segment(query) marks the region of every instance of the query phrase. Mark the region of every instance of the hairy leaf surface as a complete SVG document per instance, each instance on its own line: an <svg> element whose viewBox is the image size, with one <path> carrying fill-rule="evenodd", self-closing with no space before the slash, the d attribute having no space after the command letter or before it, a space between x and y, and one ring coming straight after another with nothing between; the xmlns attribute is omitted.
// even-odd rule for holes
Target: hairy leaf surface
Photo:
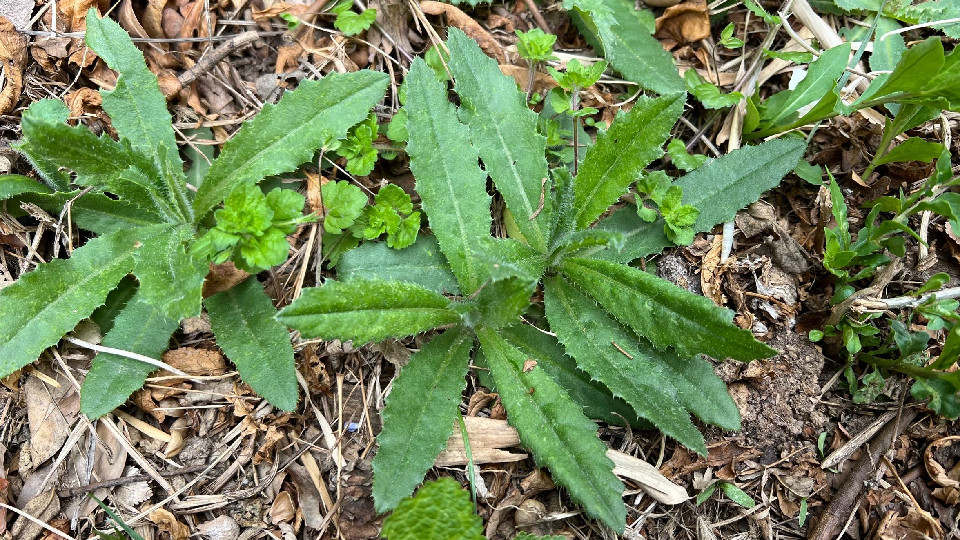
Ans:
<svg viewBox="0 0 960 540"><path fill-rule="evenodd" d="M538 366L543 368L571 398L582 406L584 414L589 418L601 420L614 425L621 425L625 420L635 427L641 429L652 429L651 423L637 417L631 406L621 399L613 397L607 387L601 383L591 379L590 375L578 368L574 359L567 355L563 347L555 338L529 325L517 324L499 330L506 340L532 358L538 358Z"/></svg>
<svg viewBox="0 0 960 540"><path fill-rule="evenodd" d="M395 508L402 498L410 495L443 449L452 429L466 381L470 352L473 347L473 335L458 329L451 329L431 340L412 356L395 381L382 412L383 429L377 439L380 447L373 461L374 480L373 491L377 512L384 512Z"/></svg>
<svg viewBox="0 0 960 540"><path fill-rule="evenodd" d="M459 290L455 277L451 272L434 236L420 235L414 245L401 250L392 249L382 242L376 243L368 242L355 249L346 252L337 266L337 275L343 282L356 278L379 279L390 281L406 281L442 293L458 294Z"/></svg>
<svg viewBox="0 0 960 540"><path fill-rule="evenodd" d="M566 349L567 353L574 357L580 367L607 386L615 396L621 397L631 405L638 415L651 421L658 429L698 453L706 456L706 446L702 436L678 402L676 388L661 365L636 346L637 338L621 328L618 322L604 312L590 299L560 277L552 277L545 280L544 301L550 326Z"/></svg>
<svg viewBox="0 0 960 540"><path fill-rule="evenodd" d="M552 379L542 368L525 366L528 356L505 340L495 329L479 328L477 334L501 398L508 412L508 420L517 430L524 445L531 450L538 464L549 468L553 478L568 489L572 498L582 506L588 514L601 520L610 527L620 532L625 529L625 508L622 498L623 485L612 472L613 464L605 455L606 447L596 436L597 426L584 416L580 408Z"/></svg>
<svg viewBox="0 0 960 540"><path fill-rule="evenodd" d="M625 79L635 82L644 88L662 94L682 92L685 86L671 55L663 49L640 19L633 3L622 0L600 0L596 2L575 2L574 21L577 22L582 34L595 49L601 50L614 69L622 74Z"/></svg>
<svg viewBox="0 0 960 540"><path fill-rule="evenodd" d="M120 137L128 140L134 149L147 156L153 156L157 166L154 170L157 177L172 171L182 183L184 176L172 126L172 118L167 108L166 100L159 88L157 77L147 67L142 53L136 47L125 30L108 18L100 18L92 8L87 12L85 41L110 67L119 73L115 90L101 92L104 110L110 115L111 122ZM171 171L165 164L170 163L175 166Z"/></svg>
<svg viewBox="0 0 960 540"><path fill-rule="evenodd" d="M693 226L694 233L708 231L716 225L733 219L739 210L759 199L763 193L779 185L782 178L796 167L805 150L805 144L802 140L776 139L754 146L746 146L712 161L680 178L674 183L683 189L682 204L695 206L701 214ZM619 210L598 222L596 228L621 233L624 237L624 249L620 251L595 248L580 251L581 255L606 260L625 263L640 257L658 253L672 244L663 232L664 223L661 217L651 224L643 221L632 206Z"/></svg>
<svg viewBox="0 0 960 540"><path fill-rule="evenodd" d="M206 261L196 260L187 254L184 243L193 237L192 225L184 225L173 227L163 234L151 238L134 256L135 266L133 270L140 283L139 297L145 302L157 307L168 318L178 320L199 315L201 310L201 291L208 268Z"/></svg>
<svg viewBox="0 0 960 540"><path fill-rule="evenodd" d="M99 353L93 359L91 368L84 380L81 392L81 411L93 419L108 413L123 404L131 394L143 386L146 379L157 367L147 363L110 353ZM103 339L103 346L125 350L157 359L167 350L170 338L179 325L179 321L164 316L157 308L134 297L119 313L113 322L113 326Z"/></svg>
<svg viewBox="0 0 960 540"><path fill-rule="evenodd" d="M456 540L484 540L482 520L475 512L468 492L464 490L456 480L448 477L443 477L433 481L425 483L412 498L406 498L400 502L395 511L384 520L382 536L389 540L412 540L433 539Z"/></svg>
<svg viewBox="0 0 960 540"><path fill-rule="evenodd" d="M451 29L448 42L451 56L449 65L456 84L455 88L461 99L460 117L470 128L471 139L478 149L486 169L514 216L518 228L530 245L541 251L545 251L549 239L552 208L549 183L545 153L546 138L537 133L537 114L526 106L524 95L517 90L515 81L501 72L496 61L487 56L473 40L457 29Z"/></svg>
<svg viewBox="0 0 960 540"><path fill-rule="evenodd" d="M275 318L276 310L272 302L255 276L251 276L241 284L207 298L204 302L210 317L210 323L218 344L230 360L235 364L242 379L274 406L287 411L292 411L296 408L298 397L298 384L295 371L294 354L287 329Z"/></svg>
<svg viewBox="0 0 960 540"><path fill-rule="evenodd" d="M72 200L71 218L73 223L80 228L102 235L114 232L166 223L164 219L157 213L145 210L126 201L114 199L101 193L91 192L80 196L81 191L38 193L25 193L14 198L8 205L8 211L19 216L11 207L13 203L26 202L34 204L54 215L59 214L67 203Z"/></svg>
<svg viewBox="0 0 960 540"><path fill-rule="evenodd" d="M349 128L366 118L371 108L383 97L389 78L385 73L363 70L357 72L342 74L331 74L318 81L302 81L295 92L287 93L276 105L267 104L255 118L247 122L233 138L225 144L222 153L213 163L197 192L194 203L196 218L200 219L238 185L247 182L257 182L267 176L288 172L310 159L316 151L333 141L344 138Z"/></svg>
<svg viewBox="0 0 960 540"><path fill-rule="evenodd" d="M729 430L740 430L740 415L736 404L728 393L726 384L716 374L711 364L700 356L686 357L676 355L673 351L659 351L642 341L640 345L646 347L645 354L659 359L664 369L677 389L680 402L687 410L705 422Z"/></svg>
<svg viewBox="0 0 960 540"><path fill-rule="evenodd" d="M588 150L574 183L574 224L581 229L586 228L614 203L637 178L640 171L654 160L663 155L662 147L683 109L685 94L680 93L653 99L644 97L640 98L629 112L616 118L608 130L598 136L596 144Z"/></svg>
<svg viewBox="0 0 960 540"><path fill-rule="evenodd" d="M331 339L352 340L358 345L391 337L402 337L416 334L440 326L459 322L459 315L450 309L451 302L440 294L415 284L397 281L355 279L347 282L330 281L320 287L303 289L303 295L281 311L278 316L279 320L289 327L299 330L304 337Z"/></svg>
<svg viewBox="0 0 960 540"><path fill-rule="evenodd" d="M17 282L0 290L0 359L0 378L37 359L44 349L57 343L61 337L73 329L79 321L88 316L103 302L107 295L133 267L133 254L139 246L166 227L157 227L118 232L91 240L74 251L71 258L51 261L22 276Z"/></svg>
<svg viewBox="0 0 960 540"><path fill-rule="evenodd" d="M490 206L491 198L486 192L486 174L478 165L479 153L470 142L468 128L458 121L455 107L448 101L445 86L437 80L433 72L425 62L416 58L405 81L407 88L406 107L408 111L407 129L409 134L408 153L410 157L410 168L416 178L416 187L434 233L464 294L473 293L485 279L484 266L477 258L481 240L489 237L491 222Z"/></svg>
<svg viewBox="0 0 960 540"><path fill-rule="evenodd" d="M480 311L480 323L489 328L497 328L517 322L519 318L531 304L531 297L536 289L537 281L527 276L511 276L501 279L492 279L481 290L475 299Z"/></svg>
<svg viewBox="0 0 960 540"><path fill-rule="evenodd" d="M46 194L52 191L50 188L29 177L15 174L8 174L0 176L0 200L4 200L26 193L35 193Z"/></svg>
<svg viewBox="0 0 960 540"><path fill-rule="evenodd" d="M745 361L772 356L776 351L754 339L751 333L732 324L733 312L716 306L710 299L688 292L667 281L638 269L615 263L591 259L571 258L561 263L561 269L570 281L585 292L619 320L660 349L674 347L681 356L690 356L701 353L720 359L731 358Z"/></svg>

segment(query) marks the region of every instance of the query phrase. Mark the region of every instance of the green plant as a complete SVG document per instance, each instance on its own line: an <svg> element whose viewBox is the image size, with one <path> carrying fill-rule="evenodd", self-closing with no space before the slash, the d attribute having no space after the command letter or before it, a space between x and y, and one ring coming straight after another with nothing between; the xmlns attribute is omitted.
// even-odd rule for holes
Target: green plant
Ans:
<svg viewBox="0 0 960 540"><path fill-rule="evenodd" d="M897 307L906 309L902 316L890 321L889 329L883 329L883 312L873 310L860 313L850 310L853 303L893 277L889 272L898 268L897 261L907 254L908 242L923 242L909 224L910 218L927 211L945 217L955 229L960 229L960 195L947 190L960 184L960 177L952 175L949 152L942 150L934 173L912 194L901 193L899 197L886 196L867 204L871 208L855 238L850 228L846 204L841 189L831 174L829 187L835 227L825 229L824 267L836 277L833 299L834 310L823 329L811 332L811 340L818 341L825 338L839 340L847 360L846 375L854 401L859 403L874 401L881 394L890 373L902 373L915 379L911 391L916 399L927 400L930 408L950 418L960 417L960 378L952 369L960 355L960 303L953 297L938 298L937 294L950 278L947 274L935 274ZM946 338L938 358L932 360L926 348L932 333L942 331ZM856 361L865 363L870 369L857 378L854 369ZM869 286L861 285L870 278L876 282Z"/></svg>
<svg viewBox="0 0 960 540"><path fill-rule="evenodd" d="M626 263L669 246L663 216L647 223L630 207L597 221L631 186L645 167L663 155L662 147L683 108L684 94L639 99L628 113L620 115L587 152L575 178L564 166L548 171L545 138L537 133L537 120L512 81L461 31L450 29L448 64L461 105L449 103L446 87L423 61L415 61L406 79L408 150L418 191L434 237L422 237L412 247L387 257L377 244L367 244L345 255L338 280L307 290L277 317L305 337L339 338L359 344L443 329L416 353L395 381L382 414L384 425L374 463L374 495L377 511L393 510L419 484L452 431L475 344L480 342L473 362L484 366L525 446L589 513L621 532L626 524L621 487L583 406L628 404L632 411L696 452L706 453L704 440L690 419L689 412L709 423L735 430L740 417L723 384L700 354L745 360L772 355L774 351L731 323L733 313ZM697 233L729 219L795 167L805 147L802 142L783 140L745 148L702 166L675 182L684 195L674 209L690 204L702 210L690 229ZM492 238L488 174L513 216L518 233L515 238ZM524 323L522 315L542 327L549 323L551 334ZM542 292L544 305L530 306Z"/></svg>
<svg viewBox="0 0 960 540"><path fill-rule="evenodd" d="M376 16L376 10L371 8L358 13L352 11L353 2L349 0L341 0L330 10L337 15L333 25L346 36L354 36L366 30L375 22Z"/></svg>
<svg viewBox="0 0 960 540"><path fill-rule="evenodd" d="M480 540L484 538L481 518L476 514L468 492L462 489L459 483L447 476L437 480L425 482L414 496L407 497L400 501L395 511L384 520L382 536L388 540ZM521 532L515 536L513 540L563 540L564 536L536 536Z"/></svg>
<svg viewBox="0 0 960 540"><path fill-rule="evenodd" d="M56 213L69 204L74 225L99 235L73 251L70 258L43 263L0 292L0 377L27 365L91 314L101 323L104 346L128 351L97 354L81 391L81 411L95 418L122 404L157 366L131 358L159 359L181 319L199 315L204 304L219 346L236 365L243 379L275 406L291 411L298 401L293 352L287 331L274 317L276 310L255 276L233 288L202 299L202 287L211 262L231 261L252 273L285 261L289 247L285 236L310 218L302 215L304 197L289 189L275 189L265 194L255 184L266 177L288 172L346 135L383 96L387 82L384 74L366 71L305 82L275 105L268 105L229 142L207 171L191 175L197 191L189 190L167 108L155 78L126 33L115 23L88 13L86 42L119 74L115 90L102 92L103 104L120 139L98 137L84 127L67 125L68 110L60 100L41 100L23 113L23 139L18 149L31 161L44 183L16 175L0 177L0 198L33 203ZM226 197L224 207L213 211Z"/></svg>
<svg viewBox="0 0 960 540"><path fill-rule="evenodd" d="M696 498L696 503L698 506L704 502L715 493L718 488L732 501L744 508L750 509L756 507L756 502L745 492L733 483L725 481L719 480L712 483L703 490Z"/></svg>

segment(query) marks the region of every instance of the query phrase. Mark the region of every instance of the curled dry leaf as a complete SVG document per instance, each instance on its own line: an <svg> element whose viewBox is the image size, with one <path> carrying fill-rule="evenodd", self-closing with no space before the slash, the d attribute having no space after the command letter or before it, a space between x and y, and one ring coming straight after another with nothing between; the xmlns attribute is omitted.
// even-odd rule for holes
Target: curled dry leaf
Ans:
<svg viewBox="0 0 960 540"><path fill-rule="evenodd" d="M662 39L669 39L680 44L686 44L710 37L710 24L708 10L705 0L686 2L668 8L661 17L656 19L656 30L655 37Z"/></svg>
<svg viewBox="0 0 960 540"><path fill-rule="evenodd" d="M227 515L221 515L215 519L203 523L197 526L198 532L210 540L237 540L240 532L239 524L231 517Z"/></svg>
<svg viewBox="0 0 960 540"><path fill-rule="evenodd" d="M0 16L0 60L4 67L4 78L2 82L2 90L0 90L0 114L5 114L14 109L19 101L23 86L23 73L27 59L26 40L16 29L12 22L5 17Z"/></svg>
<svg viewBox="0 0 960 540"><path fill-rule="evenodd" d="M207 298L219 292L225 291L230 289L247 279L250 274L236 267L233 262L229 261L221 264L211 264L209 273L206 277L202 290L202 297Z"/></svg>
<svg viewBox="0 0 960 540"><path fill-rule="evenodd" d="M67 94L64 99L70 110L70 117L79 117L85 114L96 112L102 106L102 97L100 93L93 89L88 87L84 87Z"/></svg>
<svg viewBox="0 0 960 540"><path fill-rule="evenodd" d="M471 17L455 6L434 1L422 1L420 6L424 13L431 15L446 15L448 24L459 29L476 41L484 52L497 60L499 64L507 64L505 55L499 43L478 23Z"/></svg>
<svg viewBox="0 0 960 540"><path fill-rule="evenodd" d="M184 524L178 521L172 513L164 509L157 509L150 513L148 517L161 531L168 533L171 540L187 540L190 535L189 528Z"/></svg>
<svg viewBox="0 0 960 540"><path fill-rule="evenodd" d="M960 466L955 466L948 471L938 462L933 453L939 449L951 446L960 441L960 436L947 436L932 442L926 449L924 453L924 462L927 472L933 481L941 486L933 490L933 495L939 499L950 504L957 504L960 500Z"/></svg>

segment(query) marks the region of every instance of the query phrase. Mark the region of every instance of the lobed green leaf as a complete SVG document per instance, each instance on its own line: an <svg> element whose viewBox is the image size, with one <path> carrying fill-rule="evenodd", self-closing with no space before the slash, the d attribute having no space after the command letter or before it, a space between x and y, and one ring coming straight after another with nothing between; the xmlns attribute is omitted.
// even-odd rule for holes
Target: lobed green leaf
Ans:
<svg viewBox="0 0 960 540"><path fill-rule="evenodd" d="M546 138L537 133L537 114L526 106L523 94L517 90L515 81L501 72L496 61L488 57L473 40L457 29L450 29L448 43L451 55L449 66L456 84L455 89L461 98L460 117L470 128L471 140L478 150L486 170L502 195L507 206L516 217L516 225L529 244L539 251L545 251L549 241L552 206L550 191L545 153Z"/></svg>
<svg viewBox="0 0 960 540"><path fill-rule="evenodd" d="M81 412L94 419L108 413L123 404L131 394L143 386L146 379L157 367L147 363L110 353L100 353L94 357L91 368L83 382L81 393ZM113 321L113 327L104 335L103 346L125 350L157 359L167 350L171 336L180 324L178 320L166 317L159 309L143 301L138 295L129 301Z"/></svg>
<svg viewBox="0 0 960 540"><path fill-rule="evenodd" d="M0 329L0 377L4 377L37 359L44 349L55 344L81 320L90 315L105 299L107 295L132 268L134 252L154 235L161 234L166 226L120 231L91 240L74 251L71 258L51 261L24 275L16 282L0 290L0 320L4 321Z"/></svg>
<svg viewBox="0 0 960 540"><path fill-rule="evenodd" d="M204 302L210 317L210 323L218 345L236 366L242 379L274 406L287 411L295 411L298 398L298 383L295 369L294 354L287 329L275 318L277 313L272 301L254 275L239 285L209 297Z"/></svg>
<svg viewBox="0 0 960 540"><path fill-rule="evenodd" d="M267 104L255 118L247 122L233 138L226 143L220 155L214 162L197 192L194 204L197 219L201 219L239 184L257 182L266 177L290 171L311 158L316 150L335 140L345 137L348 129L366 118L370 109L383 97L388 81L386 73L364 70L358 72L343 74L331 74L318 81L302 81L296 90L287 94L275 105Z"/></svg>
<svg viewBox="0 0 960 540"><path fill-rule="evenodd" d="M405 82L407 89L406 107L409 115L407 125L409 140L407 150L410 157L410 168L416 178L416 187L433 231L464 294L474 293L484 280L484 265L477 259L476 252L480 251L482 239L488 238L491 224L490 197L486 192L486 174L478 165L478 150L470 143L468 128L458 121L455 106L448 101L444 84L438 81L429 66L421 60L415 60Z"/></svg>
<svg viewBox="0 0 960 540"><path fill-rule="evenodd" d="M622 196L637 178L641 170L654 160L663 155L662 147L683 109L685 94L679 93L653 99L641 97L629 112L616 118L608 130L597 137L596 144L588 150L573 185L574 199L574 225L580 229L586 228Z"/></svg>
<svg viewBox="0 0 960 540"><path fill-rule="evenodd" d="M751 333L732 324L733 312L716 306L710 299L688 292L667 281L638 269L615 263L593 259L571 258L563 262L560 267L568 279L595 300L615 317L661 350L673 346L682 357L703 353L719 359L732 358L745 361L772 356L776 351L754 339Z"/></svg>
<svg viewBox="0 0 960 540"><path fill-rule="evenodd" d="M154 170L156 179L172 172L175 176L177 189L185 192L185 179L172 125L172 118L167 108L166 100L160 90L157 78L147 67L143 55L136 47L125 30L112 20L98 17L94 8L87 12L85 41L107 64L119 74L116 86L112 91L101 91L104 110L108 113L119 137L128 140L134 150L146 156L152 156L157 165Z"/></svg>
<svg viewBox="0 0 960 540"><path fill-rule="evenodd" d="M320 287L304 289L302 296L278 313L278 319L289 327L300 331L304 337L331 339L352 340L358 345L391 337L402 337L416 334L436 327L459 322L459 315L450 308L451 302L440 294L415 284L398 281L356 279L346 282L330 281Z"/></svg>
<svg viewBox="0 0 960 540"><path fill-rule="evenodd" d="M543 369L527 363L530 359L525 353L506 341L495 329L479 328L477 334L502 401L508 412L508 421L517 429L523 444L531 450L538 464L549 468L554 479L569 490L571 497L584 508L588 515L598 518L608 526L620 532L624 531L626 511L622 498L623 485L612 472L613 462L605 455L606 447L596 436L596 425L584 416L579 405L570 398Z"/></svg>
<svg viewBox="0 0 960 540"><path fill-rule="evenodd" d="M401 499L412 493L445 445L453 429L462 393L466 386L466 375L474 340L472 335L460 329L451 329L431 340L412 356L395 381L382 412L383 429L378 437L379 449L373 461L374 480L373 493L377 512L383 512L396 508Z"/></svg>
<svg viewBox="0 0 960 540"><path fill-rule="evenodd" d="M395 511L385 519L381 535L389 540L419 540L423 539L466 540L484 540L482 519L476 514L468 492L464 490L456 480L448 477L425 483L414 496L406 498L400 502Z"/></svg>

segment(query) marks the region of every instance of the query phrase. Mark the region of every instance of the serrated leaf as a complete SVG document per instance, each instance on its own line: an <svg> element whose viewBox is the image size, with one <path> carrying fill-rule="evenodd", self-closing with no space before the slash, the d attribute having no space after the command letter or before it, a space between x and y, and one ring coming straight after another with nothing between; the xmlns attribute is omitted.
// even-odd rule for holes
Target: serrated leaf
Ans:
<svg viewBox="0 0 960 540"><path fill-rule="evenodd" d="M64 123L69 110L65 104L57 100L42 100L32 104L22 115L23 140L18 149L32 161L45 160L77 173L76 183L85 186L102 186L109 183L128 168L132 159L126 149L119 143L105 135L98 137L84 126L69 126ZM59 120L58 116L62 116L64 120Z"/></svg>
<svg viewBox="0 0 960 540"><path fill-rule="evenodd" d="M665 371L673 384L677 389L677 396L682 406L704 422L729 430L740 430L740 414L736 404L731 397L723 380L717 376L712 365L700 356L679 356L671 351L657 351L650 346L648 354L658 356Z"/></svg>
<svg viewBox="0 0 960 540"><path fill-rule="evenodd" d="M4 322L0 328L0 378L5 376L37 359L44 349L54 344L105 301L107 295L133 267L133 254L140 245L165 227L120 231L91 240L74 251L71 258L51 261L24 275L16 282L0 290L0 319Z"/></svg>
<svg viewBox="0 0 960 540"><path fill-rule="evenodd" d="M544 302L551 329L580 367L609 388L612 393L628 402L638 415L649 420L659 429L685 446L706 456L706 445L702 436L678 402L677 391L659 362L637 346L637 338L624 329L610 316L604 313L594 302L560 277L550 277L545 280Z"/></svg>
<svg viewBox="0 0 960 540"><path fill-rule="evenodd" d="M623 194L636 179L643 168L663 154L662 146L669 136L670 131L682 112L685 95L681 93L653 99L641 97L629 112L616 118L608 130L597 137L596 144L588 150L574 182L574 225L580 229L586 228Z"/></svg>
<svg viewBox="0 0 960 540"><path fill-rule="evenodd" d="M499 328L517 322L519 317L527 310L531 303L531 297L536 289L537 281L530 276L518 275L489 281L480 291L476 298L476 302L480 312L480 323L489 328Z"/></svg>
<svg viewBox="0 0 960 540"><path fill-rule="evenodd" d="M620 321L648 340L658 349L675 348L680 356L690 356L703 353L719 359L732 358L745 361L772 356L776 351L754 339L751 333L732 325L733 312L716 306L711 300L689 292L667 281L638 269L619 264L592 259L572 258L563 262L560 267L568 279L595 300Z"/></svg>
<svg viewBox="0 0 960 540"><path fill-rule="evenodd" d="M409 142L407 149L411 161L410 168L416 178L416 187L433 231L459 283L461 291L467 294L474 292L484 280L483 267L474 254L480 249L481 239L488 238L491 224L490 197L486 192L486 173L479 168L479 151L470 143L468 129L458 121L456 109L448 100L444 84L437 80L432 71L422 60L416 58L406 79Z"/></svg>
<svg viewBox="0 0 960 540"><path fill-rule="evenodd" d="M549 335L529 325L517 324L498 330L510 343L525 353L528 357L541 359L537 365L543 368L574 401L581 405L584 413L588 418L601 420L614 425L620 425L626 422L637 429L649 429L653 426L645 420L638 418L629 404L621 399L613 397L608 388L598 381L592 380L589 374L578 368L573 358L567 355L563 347L554 336ZM479 371L478 374L482 375L487 372Z"/></svg>
<svg viewBox="0 0 960 540"><path fill-rule="evenodd" d="M101 235L119 231L151 226L165 223L164 219L156 213L148 211L122 200L113 199L106 195L92 192L81 195L80 190L70 192L58 192L46 194L25 194L16 198L17 201L30 202L53 214L59 213L67 202L72 200L71 215L73 223L80 228L94 232Z"/></svg>
<svg viewBox="0 0 960 540"><path fill-rule="evenodd" d="M384 243L367 243L344 254L337 268L338 279L348 281L358 278L406 281L440 293L460 294L456 279L451 272L434 236L420 236L412 246L401 250L391 249Z"/></svg>
<svg viewBox="0 0 960 540"><path fill-rule="evenodd" d="M378 437L379 449L373 461L373 491L377 512L384 512L395 508L402 498L408 496L422 480L438 455L444 448L458 413L462 393L465 388L470 352L473 347L473 336L458 329L451 329L430 341L412 356L395 381L383 412L383 430Z"/></svg>
<svg viewBox="0 0 960 540"><path fill-rule="evenodd" d="M515 81L501 72L496 61L487 56L473 40L457 29L451 29L448 40L451 56L449 66L456 84L455 89L461 98L460 118L469 126L472 141L477 148L486 169L516 219L516 225L529 244L540 251L545 251L549 240L552 204L549 181L545 184L542 180L549 178L545 153L546 138L537 133L537 114L527 107L522 93L517 90Z"/></svg>
<svg viewBox="0 0 960 540"><path fill-rule="evenodd" d="M299 330L303 337L331 339L352 340L358 345L391 337L402 337L416 334L436 327L459 322L459 315L450 309L451 302L440 294L415 284L396 281L356 279L346 282L329 281L321 287L303 289L302 295L279 313L278 319L289 327Z"/></svg>
<svg viewBox="0 0 960 540"><path fill-rule="evenodd" d="M408 497L401 501L394 512L384 520L382 536L390 540L484 540L482 519L476 514L469 494L452 478L444 477L424 484L413 497Z"/></svg>
<svg viewBox="0 0 960 540"><path fill-rule="evenodd" d="M208 268L207 261L195 259L186 253L185 243L193 238L193 231L191 226L187 224L170 228L163 234L155 236L143 245L134 256L135 265L133 271L140 283L140 290L138 294L142 301L158 308L166 317L178 321L185 318L199 316L201 309L201 291Z"/></svg>
<svg viewBox="0 0 960 540"><path fill-rule="evenodd" d="M153 365L110 353L100 353L94 357L91 368L83 382L81 393L81 411L92 419L98 418L123 404L132 393L142 387L148 375L158 368ZM168 349L170 337L179 325L179 321L165 316L156 307L141 301L138 294L121 310L113 322L113 326L103 339L103 346L125 350L157 359Z"/></svg>
<svg viewBox="0 0 960 540"><path fill-rule="evenodd" d="M605 455L606 447L596 436L597 426L585 417L579 407L550 377L541 367L525 368L528 356L506 341L495 329L479 328L477 334L502 401L508 412L508 420L518 431L523 445L531 450L538 465L549 467L552 476L557 482L567 488L574 501L583 506L587 514L600 520L620 533L624 530L626 512L622 497L623 485L612 472L613 462Z"/></svg>
<svg viewBox="0 0 960 540"><path fill-rule="evenodd" d="M621 73L625 79L635 82L644 88L662 94L682 92L685 87L671 55L662 48L657 40L651 36L651 31L643 22L633 3L622 0L600 0L595 2L574 2L578 8L573 12L582 34L595 49L602 51L615 70Z"/></svg>
<svg viewBox="0 0 960 540"><path fill-rule="evenodd" d="M707 231L717 224L732 220L737 211L756 201L765 192L779 185L782 178L794 168L802 157L806 146L804 140L788 139L776 139L754 146L746 146L714 160L678 179L674 184L683 189L683 205L691 205L700 210L700 215L693 227L696 232Z"/></svg>
<svg viewBox="0 0 960 540"><path fill-rule="evenodd" d="M545 254L526 244L511 238L502 238L486 237L480 244L480 251L474 252L475 256L488 267L488 271L493 271L499 267L517 270L522 275L538 278L543 275L546 268Z"/></svg>
<svg viewBox="0 0 960 540"><path fill-rule="evenodd" d="M167 108L166 100L160 90L156 76L148 69L142 53L136 47L125 30L112 20L98 17L94 8L87 12L85 41L109 67L117 71L119 75L114 91L101 91L104 110L110 115L111 122L120 137L129 141L133 149L147 156L153 156L157 163L155 171L158 177L166 173L173 173L177 181L176 186L181 191L185 190L185 180L172 126L172 118Z"/></svg>
<svg viewBox="0 0 960 540"><path fill-rule="evenodd" d="M287 411L296 409L298 397L298 384L295 370L294 355L288 330L275 319L277 313L272 301L266 294L256 277L251 276L241 284L207 298L204 302L210 317L210 323L218 345L236 366L242 379L274 406Z"/></svg>
<svg viewBox="0 0 960 540"><path fill-rule="evenodd" d="M246 182L255 183L265 177L290 171L311 158L316 150L333 141L344 138L349 128L366 118L371 108L383 97L389 78L385 73L363 70L357 72L342 74L330 74L318 81L303 80L296 90L287 94L275 105L267 104L255 118L245 123L238 133L224 145L224 149L209 170L194 199L195 214L199 220L237 186Z"/></svg>
<svg viewBox="0 0 960 540"><path fill-rule="evenodd" d="M29 177L15 174L8 174L0 176L0 201L4 200L27 193L31 193L48 194L52 192L50 188Z"/></svg>

